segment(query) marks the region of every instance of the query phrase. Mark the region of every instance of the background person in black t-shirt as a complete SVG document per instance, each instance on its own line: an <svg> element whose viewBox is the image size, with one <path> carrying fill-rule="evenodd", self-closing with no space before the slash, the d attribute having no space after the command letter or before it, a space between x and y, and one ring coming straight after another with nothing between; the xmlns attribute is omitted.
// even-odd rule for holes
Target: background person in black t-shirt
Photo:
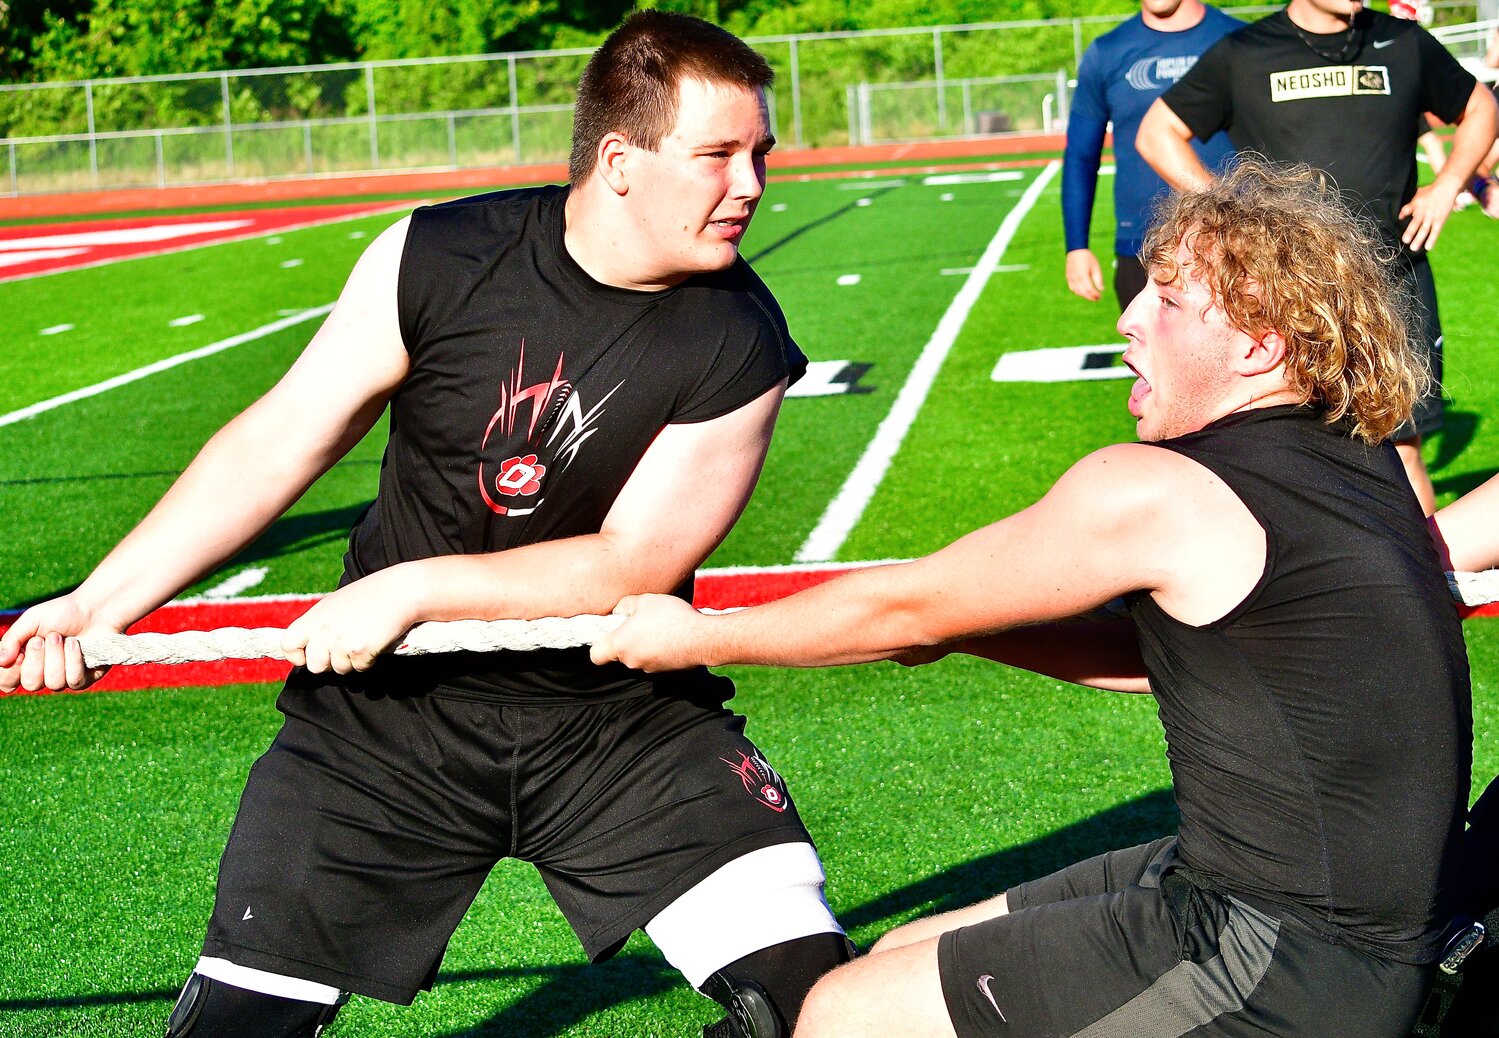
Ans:
<svg viewBox="0 0 1499 1038"><path fill-rule="evenodd" d="M1471 710L1463 637L1429 536L1387 432L1407 416L1424 376L1371 241L1310 170L1286 175L1247 161L1206 191L1173 196L1143 248L1152 279L1118 322L1137 381L1128 401L1143 443L1111 445L1077 462L1037 503L919 560L852 573L777 602L722 616L697 614L679 600L649 595L620 603L629 620L594 646L594 657L656 670L728 661L787 666L824 666L892 659L919 664L956 650L1103 689L1151 693L1158 702L1181 820L1178 836L1093 858L969 908L905 925L820 982L809 997L797 1038L1032 1038L1068 1036L1406 1038L1440 950L1471 766ZM1130 618L1068 622L1122 595Z"/></svg>
<svg viewBox="0 0 1499 1038"><path fill-rule="evenodd" d="M776 303L737 252L766 183L768 63L734 36L698 19L647 10L630 17L592 57L579 89L569 187L505 192L423 209L385 232L364 252L327 321L276 387L214 436L163 500L73 593L26 610L0 643L0 690L84 688L103 673L85 668L75 635L121 630L248 545L391 408L379 495L352 534L343 583L289 627L282 646L296 667L278 701L285 723L249 778L223 860L205 949L167 1024L171 1038L312 1038L352 992L407 1004L434 980L447 941L495 861L508 855L534 863L592 959L607 958L641 927L691 982L730 1011L708 1034L726 1038L784 1038L816 977L849 958L849 946L823 898L823 870L781 778L744 734L744 720L724 707L733 685L704 671L664 679L594 668L583 651L460 655L410 664L376 658L418 620L535 618L605 612L629 592L690 593L692 574L728 532L756 483L785 387L805 366Z"/></svg>
<svg viewBox="0 0 1499 1038"><path fill-rule="evenodd" d="M1438 382L1418 406L1411 422L1396 432L1397 445L1411 481L1428 514L1435 508L1434 494L1420 454L1420 438L1441 428L1441 333L1434 282L1426 256L1477 165L1494 141L1498 119L1493 97L1438 42L1416 24L1364 9L1359 0L1291 0L1288 7L1226 37L1205 54L1189 73L1152 105L1137 135L1137 149L1168 183L1179 189L1200 187L1211 178L1187 143L1225 129L1238 151L1252 151L1282 162L1301 162L1330 174L1354 210L1377 222L1391 247L1400 249L1402 275L1418 310L1429 361ZM1426 111L1456 125L1450 157L1430 184L1418 188L1415 136Z"/></svg>

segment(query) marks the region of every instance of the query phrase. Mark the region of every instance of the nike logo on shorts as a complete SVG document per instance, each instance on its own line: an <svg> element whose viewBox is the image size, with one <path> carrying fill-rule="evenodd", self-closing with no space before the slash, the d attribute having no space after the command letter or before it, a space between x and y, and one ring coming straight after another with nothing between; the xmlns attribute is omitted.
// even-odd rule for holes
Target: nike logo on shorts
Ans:
<svg viewBox="0 0 1499 1038"><path fill-rule="evenodd" d="M992 975L985 975L979 977L977 981L977 986L980 991L985 997L993 1008L1002 1023L1008 1023L1007 1019L997 1003L989 988L989 982L994 979Z"/></svg>
<svg viewBox="0 0 1499 1038"><path fill-rule="evenodd" d="M1375 49L1382 49L1388 46L1395 41L1392 39L1382 40L1373 42L1372 47Z"/></svg>

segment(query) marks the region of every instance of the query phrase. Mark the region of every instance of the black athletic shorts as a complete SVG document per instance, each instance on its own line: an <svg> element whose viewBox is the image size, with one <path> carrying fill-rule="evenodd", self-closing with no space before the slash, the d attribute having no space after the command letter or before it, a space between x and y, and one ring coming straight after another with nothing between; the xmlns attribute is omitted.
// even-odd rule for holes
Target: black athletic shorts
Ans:
<svg viewBox="0 0 1499 1038"><path fill-rule="evenodd" d="M1177 864L1175 837L1096 857L1007 892L1010 914L944 934L939 941L939 973L957 1038L1131 1038L1313 1036L1320 1038L1408 1038L1430 980L1431 968L1395 963L1354 948L1330 944L1293 922L1279 920L1236 899L1192 883Z"/></svg>
<svg viewBox="0 0 1499 1038"><path fill-rule="evenodd" d="M363 695L296 671L277 703L286 720L269 750L253 766L223 858L204 954L394 1002L408 1003L433 981L449 938L497 860L510 856L534 863L591 959L606 958L675 898L731 860L767 846L810 840L784 785L743 732L745 722L713 696L706 702L657 693L600 703L517 705L438 691L410 697Z"/></svg>
<svg viewBox="0 0 1499 1038"><path fill-rule="evenodd" d="M1443 375L1443 335L1439 316L1436 290L1430 262L1423 257L1413 262L1400 261L1403 282L1416 310L1413 322L1413 332L1416 344L1423 349L1429 364L1433 381L1429 391L1417 401L1412 418L1396 430L1392 437L1396 441L1409 440L1416 436L1428 436L1440 430L1443 424L1444 403L1441 382Z"/></svg>

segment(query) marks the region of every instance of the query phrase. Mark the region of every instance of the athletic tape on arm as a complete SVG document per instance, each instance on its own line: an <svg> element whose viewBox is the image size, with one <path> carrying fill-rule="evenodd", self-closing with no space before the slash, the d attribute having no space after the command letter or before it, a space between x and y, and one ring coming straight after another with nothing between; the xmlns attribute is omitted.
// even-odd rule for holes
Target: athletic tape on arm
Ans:
<svg viewBox="0 0 1499 1038"><path fill-rule="evenodd" d="M534 620L458 621L421 623L410 630L405 639L392 650L397 655L418 655L456 651L494 652L578 647L592 644L625 622L622 615L587 615L564 618L551 617ZM280 645L283 630L273 628L226 628L200 632L89 635L79 639L87 666L157 663L170 664L235 659L286 659ZM1499 570L1447 573L1448 586L1455 602L1472 607L1499 602Z"/></svg>

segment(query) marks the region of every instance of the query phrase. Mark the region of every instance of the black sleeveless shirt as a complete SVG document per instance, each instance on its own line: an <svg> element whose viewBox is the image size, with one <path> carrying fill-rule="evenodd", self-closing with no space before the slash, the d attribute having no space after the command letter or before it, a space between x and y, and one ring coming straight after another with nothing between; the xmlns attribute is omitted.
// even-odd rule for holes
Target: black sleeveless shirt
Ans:
<svg viewBox="0 0 1499 1038"><path fill-rule="evenodd" d="M1403 962L1433 962L1447 914L1469 788L1472 728L1468 667L1461 627L1425 523L1392 445L1367 446L1308 407L1274 407L1232 414L1201 431L1155 444L1195 460L1226 482L1266 532L1266 564L1261 580L1242 602L1218 621L1195 628L1167 616L1147 593L1132 596L1130 604L1163 726L1181 819L1180 850L1185 865L1216 886L1279 916L1290 916L1329 939Z"/></svg>
<svg viewBox="0 0 1499 1038"><path fill-rule="evenodd" d="M497 552L522 545L596 532L645 451L666 424L708 421L749 403L784 378L798 378L806 364L771 293L741 258L725 272L699 275L663 292L630 291L595 282L571 257L564 246L565 186L492 193L414 211L400 267L397 299L401 334L410 356L409 374L390 402L390 434L381 467L378 496L351 534L344 582L397 563L441 555ZM618 665L599 669L581 649L497 654L460 653L412 659L383 658L370 680L407 688L435 685L521 701L592 699L645 692L651 681ZM677 592L690 599L691 582Z"/></svg>

